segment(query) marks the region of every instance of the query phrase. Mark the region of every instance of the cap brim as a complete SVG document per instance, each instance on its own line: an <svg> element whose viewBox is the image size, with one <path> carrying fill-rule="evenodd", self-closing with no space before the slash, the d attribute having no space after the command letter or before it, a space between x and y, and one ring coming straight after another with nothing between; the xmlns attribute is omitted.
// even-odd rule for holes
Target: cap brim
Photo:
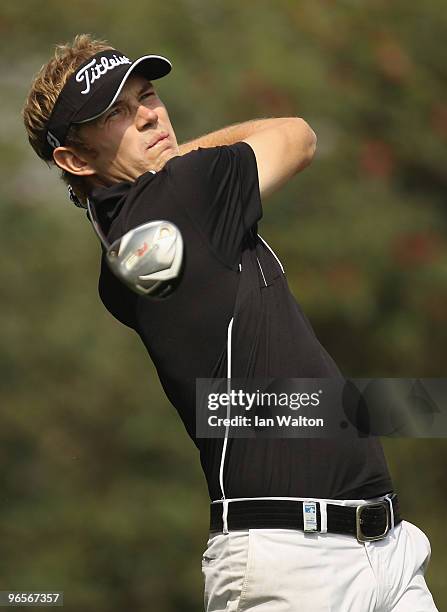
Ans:
<svg viewBox="0 0 447 612"><path fill-rule="evenodd" d="M168 74L172 68L171 62L167 58L157 55L149 55L140 57L129 66L123 65L121 69L117 68L113 71L113 78L105 81L103 86L98 88L85 105L79 111L72 120L73 123L82 123L96 119L109 109L116 101L130 75L135 72L144 76L149 80L156 80Z"/></svg>

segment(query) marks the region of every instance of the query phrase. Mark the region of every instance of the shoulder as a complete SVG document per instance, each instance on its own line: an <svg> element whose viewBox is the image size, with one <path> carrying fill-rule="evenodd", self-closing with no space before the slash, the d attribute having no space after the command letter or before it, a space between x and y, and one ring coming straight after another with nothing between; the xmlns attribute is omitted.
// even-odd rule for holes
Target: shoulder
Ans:
<svg viewBox="0 0 447 612"><path fill-rule="evenodd" d="M224 178L237 169L243 172L248 172L256 169L256 158L252 147L246 142L241 141L230 145L223 145L204 148L200 147L183 155L179 155L168 161L162 171L166 173L169 177L174 179L178 177L192 180L196 179L203 181L212 179L217 180Z"/></svg>
<svg viewBox="0 0 447 612"><path fill-rule="evenodd" d="M211 162L219 160L228 160L232 158L249 157L254 158L254 152L251 146L246 141L240 141L229 145L222 145L211 147L199 147L183 155L179 155L168 161L165 167L168 170L174 170L182 166L191 166L193 169L197 164Z"/></svg>

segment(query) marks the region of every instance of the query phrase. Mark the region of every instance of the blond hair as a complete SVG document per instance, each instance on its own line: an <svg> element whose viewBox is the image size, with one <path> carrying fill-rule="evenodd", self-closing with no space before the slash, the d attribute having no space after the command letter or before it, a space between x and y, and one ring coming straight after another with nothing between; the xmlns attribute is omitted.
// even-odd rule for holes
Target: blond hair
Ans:
<svg viewBox="0 0 447 612"><path fill-rule="evenodd" d="M46 127L60 92L69 78L81 64L97 53L106 50L114 49L107 41L94 39L90 34L80 34L70 43L61 44L56 46L54 55L48 63L42 66L33 81L23 109L22 114L29 142L39 157L48 163L54 163L52 155L48 154L46 142ZM71 185L79 199L84 203L88 194L89 184L85 178L76 176L62 169L61 177L66 183ZM64 145L86 150L90 150L79 134L79 129L78 125L72 125L69 130Z"/></svg>

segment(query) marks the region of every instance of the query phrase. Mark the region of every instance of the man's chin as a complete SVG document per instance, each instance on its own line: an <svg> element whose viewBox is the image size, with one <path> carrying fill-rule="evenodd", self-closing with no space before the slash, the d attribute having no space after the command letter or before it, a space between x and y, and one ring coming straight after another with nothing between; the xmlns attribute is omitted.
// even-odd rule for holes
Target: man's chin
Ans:
<svg viewBox="0 0 447 612"><path fill-rule="evenodd" d="M174 158L180 154L178 148L173 147L169 147L164 150L157 159L157 160L148 166L147 170L151 170L160 171L170 159Z"/></svg>

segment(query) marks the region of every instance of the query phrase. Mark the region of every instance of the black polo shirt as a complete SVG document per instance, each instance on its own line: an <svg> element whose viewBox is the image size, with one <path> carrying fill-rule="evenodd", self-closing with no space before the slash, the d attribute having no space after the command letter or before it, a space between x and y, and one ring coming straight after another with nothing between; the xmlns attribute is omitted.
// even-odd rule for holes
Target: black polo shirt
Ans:
<svg viewBox="0 0 447 612"><path fill-rule="evenodd" d="M130 229L148 221L163 219L174 222L182 233L184 244L184 263L181 276L173 293L165 299L159 299L135 294L115 277L102 256L99 289L101 300L112 315L139 335L154 363L167 396L178 412L188 433L198 448L211 500L222 498L219 474L223 445L223 439L195 437L195 378L227 377L227 330L233 314L231 375L236 378L299 377L307 378L341 376L336 364L319 342L307 318L288 288L287 281L275 256L257 235L257 223L262 215L256 160L253 150L248 144L240 142L233 145L201 149L171 159L158 174L146 173L134 182L125 182L93 191L92 201L102 229L111 243ZM333 499L360 499L378 496L393 490L380 440L372 437L355 439L348 445L343 440L310 438L254 439L229 438L224 454L223 479L226 498L263 496L314 497Z"/></svg>

